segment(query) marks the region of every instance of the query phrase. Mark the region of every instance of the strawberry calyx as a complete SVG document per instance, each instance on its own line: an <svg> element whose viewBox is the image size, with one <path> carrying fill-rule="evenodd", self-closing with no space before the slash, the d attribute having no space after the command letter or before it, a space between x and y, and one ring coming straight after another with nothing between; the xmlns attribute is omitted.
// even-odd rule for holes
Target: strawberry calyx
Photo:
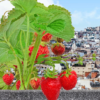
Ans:
<svg viewBox="0 0 100 100"><path fill-rule="evenodd" d="M38 78L36 77L30 79L33 80L37 81Z"/></svg>
<svg viewBox="0 0 100 100"><path fill-rule="evenodd" d="M47 78L57 78L58 74L56 69L55 71L54 67L53 70L50 70L48 67L47 70L44 70L44 77Z"/></svg>
<svg viewBox="0 0 100 100"><path fill-rule="evenodd" d="M71 71L72 71L71 68L70 69L67 65L67 70L63 71L61 76L62 78L65 74L66 77L70 77L68 76L72 74Z"/></svg>
<svg viewBox="0 0 100 100"><path fill-rule="evenodd" d="M63 47L65 46L61 43L57 42L58 43L54 43L52 46L53 49L56 45L57 46L59 47L59 46Z"/></svg>

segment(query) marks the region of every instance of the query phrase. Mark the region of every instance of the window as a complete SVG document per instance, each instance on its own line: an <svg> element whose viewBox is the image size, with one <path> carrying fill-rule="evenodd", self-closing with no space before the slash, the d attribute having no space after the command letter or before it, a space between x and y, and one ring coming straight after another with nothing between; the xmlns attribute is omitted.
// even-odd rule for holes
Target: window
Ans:
<svg viewBox="0 0 100 100"><path fill-rule="evenodd" d="M94 64L91 64L91 67L94 68Z"/></svg>

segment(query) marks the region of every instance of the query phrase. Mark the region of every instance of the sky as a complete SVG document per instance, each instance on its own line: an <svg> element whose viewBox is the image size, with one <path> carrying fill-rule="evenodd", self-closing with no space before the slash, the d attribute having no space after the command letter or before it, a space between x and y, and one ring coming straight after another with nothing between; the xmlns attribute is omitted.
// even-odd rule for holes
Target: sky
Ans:
<svg viewBox="0 0 100 100"><path fill-rule="evenodd" d="M46 6L52 5L53 4L61 6L65 8L70 12L71 12L72 23L73 27L74 25L75 31L80 31L85 29L83 28L91 27L95 27L100 26L100 0L37 0L37 1L42 3ZM5 11L10 10L13 8L13 4L12 6L8 0L4 0L6 1L0 2L0 19L1 17L4 13Z"/></svg>

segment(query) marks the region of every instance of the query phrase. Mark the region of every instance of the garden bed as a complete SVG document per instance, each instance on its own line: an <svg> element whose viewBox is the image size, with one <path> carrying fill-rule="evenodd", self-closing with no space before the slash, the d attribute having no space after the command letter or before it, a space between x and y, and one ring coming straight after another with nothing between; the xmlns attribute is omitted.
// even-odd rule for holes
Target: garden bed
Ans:
<svg viewBox="0 0 100 100"><path fill-rule="evenodd" d="M22 90L18 91L5 90L1 90L0 93L0 100L47 100L45 96L44 95L41 90L32 90L20 91ZM68 91L62 90L61 89L60 94L58 100L100 100L100 91L98 90L92 90L94 91L90 90L77 90L79 91L73 90Z"/></svg>

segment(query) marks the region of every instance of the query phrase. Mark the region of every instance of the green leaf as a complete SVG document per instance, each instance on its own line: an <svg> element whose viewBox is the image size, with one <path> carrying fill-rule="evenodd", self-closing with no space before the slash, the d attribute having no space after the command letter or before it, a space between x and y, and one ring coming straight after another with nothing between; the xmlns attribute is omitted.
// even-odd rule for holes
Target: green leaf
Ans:
<svg viewBox="0 0 100 100"><path fill-rule="evenodd" d="M10 0L11 2L15 7L15 8L24 12L27 12L29 15L31 11L36 4L37 2L37 0Z"/></svg>
<svg viewBox="0 0 100 100"><path fill-rule="evenodd" d="M5 84L2 78L0 78L0 88L4 87L5 85Z"/></svg>
<svg viewBox="0 0 100 100"><path fill-rule="evenodd" d="M7 38L9 39L13 37L12 36L14 33L20 26L24 21L26 17L26 15L21 16L19 19L18 19L12 22L6 34L7 34Z"/></svg>
<svg viewBox="0 0 100 100"><path fill-rule="evenodd" d="M41 54L43 55L39 55L37 59L37 64L39 64L47 58L45 58L43 57L47 54Z"/></svg>
<svg viewBox="0 0 100 100"><path fill-rule="evenodd" d="M17 9L13 8L9 13L8 11L8 20L10 21L18 18L23 14L25 14L23 12Z"/></svg>
<svg viewBox="0 0 100 100"><path fill-rule="evenodd" d="M19 42L18 38L19 30L16 30L11 36L9 40L9 41L13 47L16 47L18 40Z"/></svg>
<svg viewBox="0 0 100 100"><path fill-rule="evenodd" d="M3 22L0 24L0 38L2 38L8 29L10 25L11 21L7 21L7 20Z"/></svg>
<svg viewBox="0 0 100 100"><path fill-rule="evenodd" d="M24 25L24 24L20 26L19 29L20 30L27 31L27 25ZM30 26L29 31L30 32L35 32Z"/></svg>
<svg viewBox="0 0 100 100"><path fill-rule="evenodd" d="M0 46L0 63L8 62L14 59L14 58L13 54L9 54L9 49L7 48L1 48Z"/></svg>
<svg viewBox="0 0 100 100"><path fill-rule="evenodd" d="M54 21L47 26L47 31L49 31L50 33L54 32L52 33L58 33L62 31L64 29L65 25L65 21L61 19L58 19ZM50 31L51 31L52 32L50 32Z"/></svg>
<svg viewBox="0 0 100 100"><path fill-rule="evenodd" d="M21 50L17 48L18 49L14 48L15 51L17 56L23 59L23 57L24 59L23 54Z"/></svg>
<svg viewBox="0 0 100 100"><path fill-rule="evenodd" d="M64 29L63 29L59 32L54 31L50 29L47 30L53 35L57 37L59 37L63 39L68 42L68 41L72 40L70 39L74 37L74 27L72 26L71 17L70 18L71 15L69 11L64 8L63 8L59 6L54 5L50 5L48 8L50 9L48 11L54 14L56 16L51 18L53 19L50 20L54 20L52 21L59 19L61 19L65 21L65 25Z"/></svg>

